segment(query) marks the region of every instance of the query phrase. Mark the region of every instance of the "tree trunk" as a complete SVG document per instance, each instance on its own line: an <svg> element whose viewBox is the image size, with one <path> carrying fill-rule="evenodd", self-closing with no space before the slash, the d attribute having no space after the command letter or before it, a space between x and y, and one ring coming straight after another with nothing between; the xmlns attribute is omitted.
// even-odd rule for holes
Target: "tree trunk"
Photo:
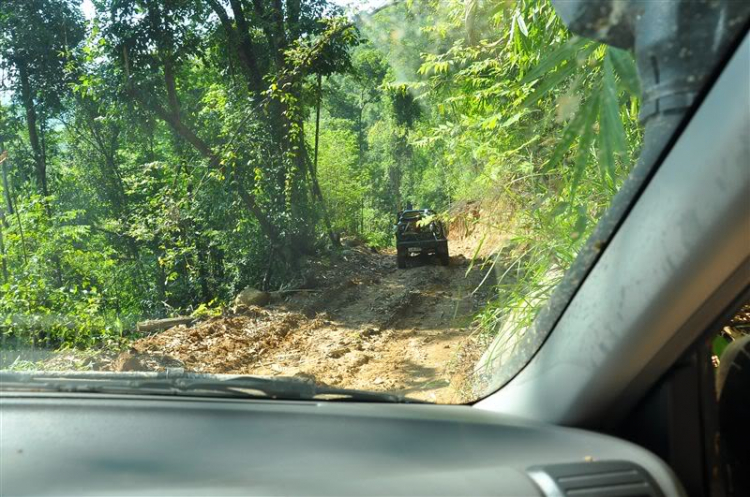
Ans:
<svg viewBox="0 0 750 497"><path fill-rule="evenodd" d="M91 108L92 103L83 98L77 100L87 117L84 121L84 126L94 140L86 139L101 155L105 171L105 179L109 184L109 188L102 201L109 203L116 217L126 224L130 211L125 186L116 159L120 132L119 128L115 128L110 139L107 140L101 129L101 125L97 123L97 113ZM84 131L79 131L80 135L84 137Z"/></svg>
<svg viewBox="0 0 750 497"><path fill-rule="evenodd" d="M4 243L3 231L7 225L4 213L4 209L0 206L0 268L2 272L3 278L3 282L6 283L9 278L6 259L6 251Z"/></svg>
<svg viewBox="0 0 750 497"><path fill-rule="evenodd" d="M316 107L315 135L314 140L314 155L313 176L317 177L318 156L319 148L319 139L320 117L321 103L322 81L322 75L319 73L317 76L317 84Z"/></svg>
<svg viewBox="0 0 750 497"><path fill-rule="evenodd" d="M51 208L48 202L49 193L47 183L46 164L46 160L44 148L40 140L37 121L37 115L34 102L33 91L31 87L26 61L22 59L18 62L17 67L21 84L21 94L23 103L26 113L26 120L29 136L30 144L32 148L35 164L35 169L43 204L48 217L51 217ZM56 282L58 286L63 286L63 279L61 262L59 254L54 250L51 258L54 266L56 278Z"/></svg>
<svg viewBox="0 0 750 497"><path fill-rule="evenodd" d="M269 291L271 283L272 274L274 258L274 248L271 246L269 250L268 258L266 268L262 282L262 291Z"/></svg>
<svg viewBox="0 0 750 497"><path fill-rule="evenodd" d="M190 144L205 158L209 160L209 168L224 169L219 156L209 146L178 118L158 105L150 104L136 91L130 88L129 93L139 104L145 110L151 110L163 121L173 129L179 136ZM240 197L248 210L258 221L264 234L276 245L279 240L278 233L268 217L257 204L253 195L243 185L236 168L233 168L237 187Z"/></svg>
<svg viewBox="0 0 750 497"><path fill-rule="evenodd" d="M28 259L25 236L19 212L14 206L14 202L7 170L7 162L3 161L1 165L2 169L2 176L3 186L6 198L9 214L12 215L15 213L17 221L21 242L21 246L24 266L28 264Z"/></svg>
<svg viewBox="0 0 750 497"><path fill-rule="evenodd" d="M14 210L10 188L10 184L8 176L7 164L4 159L0 165L2 168L2 179L5 197L7 207L9 215L14 215Z"/></svg>
<svg viewBox="0 0 750 497"><path fill-rule="evenodd" d="M37 115L34 103L33 91L30 83L27 65L25 60L20 60L17 66L21 83L21 90L23 103L26 113L26 120L29 136L29 140L33 152L35 164L35 169L43 204L48 217L51 218L51 208L48 201L49 192L47 182L46 158L43 143L40 142L37 120ZM56 282L59 287L63 286L63 278L61 260L59 255L54 249L51 257L55 272Z"/></svg>
<svg viewBox="0 0 750 497"><path fill-rule="evenodd" d="M276 201L275 209L282 211L291 206L293 218L298 219L309 214L304 208L306 198L304 185L289 176L304 178L309 174L309 159L307 155L302 120L295 117L286 102L272 97L265 105L264 119L268 125L271 137L279 152L279 160L283 161L284 167L279 167L275 178L279 191L284 193ZM258 98L266 87L263 76L273 71L272 67L261 67L252 38L252 30L246 14L247 3L240 0L229 0L229 7L235 21L230 20L225 6L218 0L206 0L218 17L226 34L228 47L242 64L250 93ZM285 51L288 45L283 6L280 0L274 0L267 5L261 0L252 0L252 8L268 45L275 72L283 74L286 68ZM286 19L292 38L298 23L299 2L295 0L287 4ZM309 236L305 234L292 243L297 251L304 252L309 244ZM239 192L247 207L253 201L249 192ZM319 186L312 185L312 199L322 198ZM330 221L324 210L324 220L331 234ZM287 165L285 158L292 158L294 168ZM293 231L306 231L294 229L303 227L289 227Z"/></svg>
<svg viewBox="0 0 750 497"><path fill-rule="evenodd" d="M322 76L319 72L317 76L317 91L316 114L316 122L314 148L314 161L311 173L311 178L313 186L313 193L320 202L323 213L324 222L326 226L330 241L334 247L340 247L340 241L332 229L332 225L317 177L319 142L320 115L321 105Z"/></svg>
<svg viewBox="0 0 750 497"><path fill-rule="evenodd" d="M365 106L368 102L365 101L364 88L360 93L360 104L358 110L357 126L358 136L358 165L361 170L363 165L364 141L363 118L363 114Z"/></svg>
<svg viewBox="0 0 750 497"><path fill-rule="evenodd" d="M162 331L179 325L189 325L196 321L196 319L192 317L177 317L173 318L169 318L145 321L137 323L137 332L150 333Z"/></svg>
<svg viewBox="0 0 750 497"><path fill-rule="evenodd" d="M26 121L29 137L30 144L32 149L35 163L35 170L41 194L45 199L45 205L48 194L46 167L46 163L40 142L37 126L37 117L32 90L29 78L28 69L25 61L21 60L17 65L21 87L21 96L26 115Z"/></svg>
<svg viewBox="0 0 750 497"><path fill-rule="evenodd" d="M231 6L237 26L235 27L229 18L224 6L221 5L218 0L208 0L211 7L218 16L227 36L228 43L231 49L233 49L241 63L247 80L249 89L252 94L257 94L261 92L263 88L263 79L259 69L257 57L252 41L242 5L238 2L233 2Z"/></svg>
<svg viewBox="0 0 750 497"><path fill-rule="evenodd" d="M390 166L388 170L391 190L391 192L394 198L395 208L396 212L403 210L400 188L401 184L401 171L400 167L397 163L396 165Z"/></svg>

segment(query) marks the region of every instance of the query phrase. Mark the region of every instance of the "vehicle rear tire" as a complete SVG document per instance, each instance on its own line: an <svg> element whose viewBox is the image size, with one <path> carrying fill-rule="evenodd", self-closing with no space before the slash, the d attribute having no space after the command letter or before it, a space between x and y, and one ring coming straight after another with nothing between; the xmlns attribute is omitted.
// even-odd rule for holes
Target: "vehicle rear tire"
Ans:
<svg viewBox="0 0 750 497"><path fill-rule="evenodd" d="M407 255L405 251L399 250L397 250L397 267L400 269L406 268L406 259Z"/></svg>
<svg viewBox="0 0 750 497"><path fill-rule="evenodd" d="M450 258L447 244L438 248L437 254L440 260L441 265L446 266L450 265Z"/></svg>

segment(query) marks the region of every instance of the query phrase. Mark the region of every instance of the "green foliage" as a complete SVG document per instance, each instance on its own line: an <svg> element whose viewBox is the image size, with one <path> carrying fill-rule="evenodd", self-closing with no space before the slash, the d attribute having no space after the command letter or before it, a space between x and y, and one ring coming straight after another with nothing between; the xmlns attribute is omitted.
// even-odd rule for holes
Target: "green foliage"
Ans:
<svg viewBox="0 0 750 497"><path fill-rule="evenodd" d="M317 172L321 187L326 193L326 204L332 214L332 223L335 230L341 232L357 233L359 229L359 223L366 189L357 167L357 138L348 121L334 118L325 119L325 126L321 129L320 138L319 164Z"/></svg>
<svg viewBox="0 0 750 497"><path fill-rule="evenodd" d="M201 303L191 314L191 316L198 319L202 319L221 316L223 309L222 305L217 305L216 300L211 301L206 303Z"/></svg>
<svg viewBox="0 0 750 497"><path fill-rule="evenodd" d="M62 109L64 97L68 90L69 81L64 68L72 52L84 36L83 17L78 7L79 2L75 0L4 0L0 5L0 24L3 28L0 32L0 68L13 71L17 76L11 80L15 98L20 101L24 99L24 86L28 85L29 96L36 101L42 118L51 117Z"/></svg>
<svg viewBox="0 0 750 497"><path fill-rule="evenodd" d="M581 247L633 165L641 133L637 120L638 79L631 54L569 35L546 0L521 0L514 2L425 2L411 11L421 31L410 44L421 46L419 66L406 86L425 111L407 139L429 161L424 166L414 162L407 170L418 171L420 181L414 191L417 203L429 199L430 204L443 209L460 200L502 199L507 211L500 225L484 220L487 230L500 230L504 242L481 267L497 275L497 298L477 317L482 328L493 334L503 330L511 335L527 327ZM401 53L393 59L413 61L411 46L399 47L384 38L385 51ZM382 30L391 30L393 18L386 18ZM393 73L409 74L409 62ZM370 20L368 31L377 31L377 18Z"/></svg>
<svg viewBox="0 0 750 497"><path fill-rule="evenodd" d="M467 200L501 199L507 211L490 229L502 231L505 242L486 260L472 264L497 274L497 296L477 318L483 328L495 334L512 315L517 330L526 325L574 257L628 173L639 144L637 75L631 54L568 35L547 0L488 1L428 0L400 3L358 20L356 28L327 2L248 2L96 0L97 16L85 25L78 2L65 0L0 3L0 22L15 27L0 34L0 63L8 75L13 99L0 101L0 148L7 148L0 215L0 331L7 343L56 347L120 346L140 319L185 313L200 317L215 316L246 285L268 289L289 283L298 273L298 260L324 248L338 234L357 236L378 247L391 246L396 212L409 204L445 212ZM31 75L25 90L21 68Z"/></svg>
<svg viewBox="0 0 750 497"><path fill-rule="evenodd" d="M349 70L349 46L358 43L357 30L339 17L337 9L317 0L290 5L280 23L275 22L278 2L257 2L245 12L246 4L195 1L145 2L138 0L96 0L96 17L85 27L79 1L37 0L0 4L0 21L13 28L0 34L0 62L12 89L12 101L0 100L0 152L7 147L10 157L3 165L0 259L0 329L4 342L13 346L78 347L105 345L132 331L138 319L193 312L202 316L214 315L245 286L278 287L294 276L299 255L313 249L324 197L312 195L309 154L302 140L304 119L310 107L309 80L317 72L330 75Z"/></svg>

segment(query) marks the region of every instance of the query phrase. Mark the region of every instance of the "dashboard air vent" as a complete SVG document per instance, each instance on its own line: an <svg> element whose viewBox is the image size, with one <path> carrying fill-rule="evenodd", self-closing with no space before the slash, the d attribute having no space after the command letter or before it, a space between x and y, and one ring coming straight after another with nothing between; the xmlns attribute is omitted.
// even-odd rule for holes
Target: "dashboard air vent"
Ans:
<svg viewBox="0 0 750 497"><path fill-rule="evenodd" d="M663 497L662 493L650 475L639 465L625 461L600 461L530 467L526 472L547 497Z"/></svg>

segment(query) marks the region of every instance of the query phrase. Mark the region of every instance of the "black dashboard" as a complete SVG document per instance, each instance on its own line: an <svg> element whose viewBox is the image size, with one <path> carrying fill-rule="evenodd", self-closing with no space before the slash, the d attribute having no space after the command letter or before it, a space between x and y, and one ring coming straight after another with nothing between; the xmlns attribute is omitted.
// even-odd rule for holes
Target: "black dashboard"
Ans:
<svg viewBox="0 0 750 497"><path fill-rule="evenodd" d="M666 465L654 455L631 443L591 432L545 425L464 406L369 404L356 403L220 400L199 398L111 396L99 394L4 394L0 399L0 495L479 495L514 496L569 495L681 495L680 487Z"/></svg>

